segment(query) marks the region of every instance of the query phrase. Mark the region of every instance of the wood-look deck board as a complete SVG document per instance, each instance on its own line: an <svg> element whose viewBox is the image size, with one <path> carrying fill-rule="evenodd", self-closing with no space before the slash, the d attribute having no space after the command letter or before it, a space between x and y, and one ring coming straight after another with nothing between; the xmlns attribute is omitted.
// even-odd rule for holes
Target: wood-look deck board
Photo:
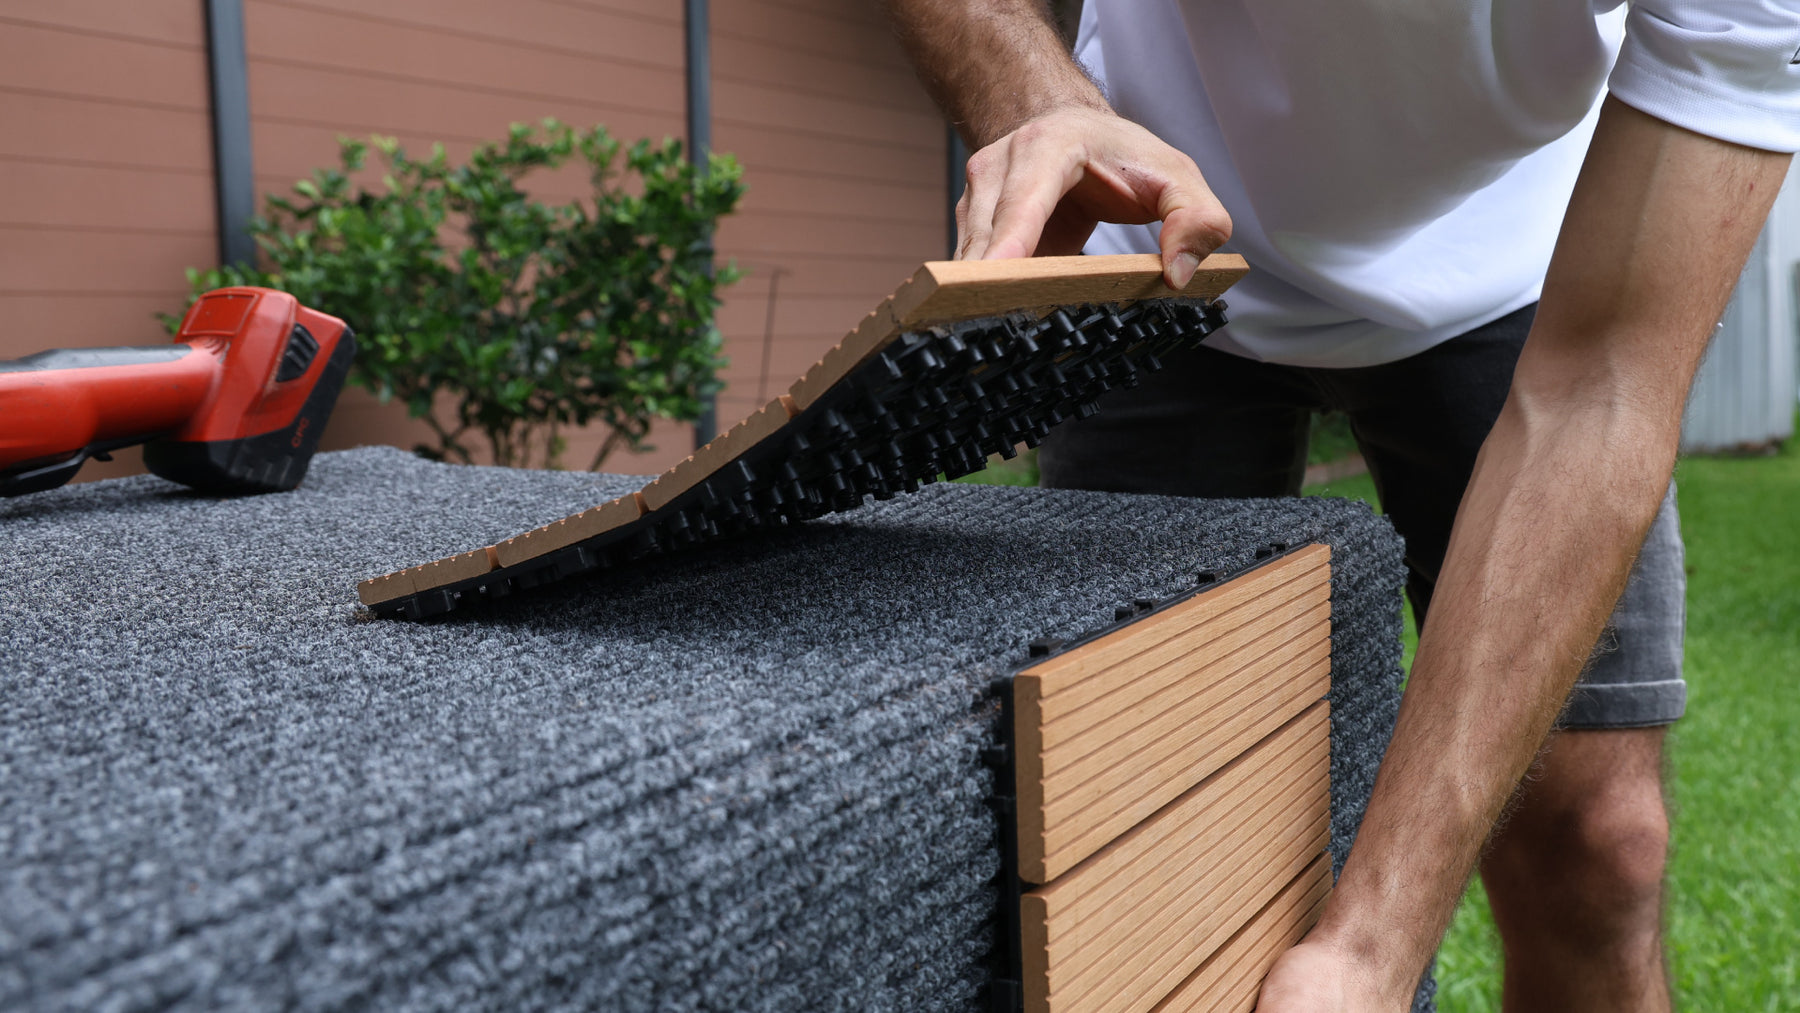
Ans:
<svg viewBox="0 0 1800 1013"><path fill-rule="evenodd" d="M1028 1011L1148 1011L1184 981L1322 852L1329 829L1328 722L1325 705L1320 702L1162 811L1054 882L1028 892L1021 901Z"/></svg>
<svg viewBox="0 0 1800 1013"><path fill-rule="evenodd" d="M1264 564L1251 571L1205 589L1188 600L1144 620L1136 621L1106 636L1081 644L1031 667L1032 674L1041 681L1044 697L1079 690L1094 672L1110 667L1121 643L1159 645L1174 633L1211 621L1242 605L1265 596L1272 590L1329 561L1328 546L1305 546Z"/></svg>
<svg viewBox="0 0 1800 1013"><path fill-rule="evenodd" d="M1212 590L1017 674L1013 687L1019 874L1030 883L1049 882L1214 772L1252 744L1326 694L1329 687L1329 550L1310 546ZM1044 711L1059 699L1079 703L1047 720Z"/></svg>
<svg viewBox="0 0 1800 1013"><path fill-rule="evenodd" d="M1146 863L1148 856L1161 854L1172 862L1176 856L1191 864L1199 856L1181 849L1183 837L1205 829L1197 824L1233 825L1249 822L1254 813L1266 807L1274 792L1309 783L1328 768L1328 733L1318 734L1325 703L1321 702L1232 761L1209 779L1053 883L1063 911L1082 918L1105 911L1111 916L1125 913L1115 907L1129 886L1155 874L1173 879L1189 866ZM1239 790L1245 782L1262 784L1263 791Z"/></svg>
<svg viewBox="0 0 1800 1013"><path fill-rule="evenodd" d="M1294 663L1307 648L1328 642L1329 614L1328 590L1320 587L1281 605L1212 644L1204 678L1197 678L1191 654L1142 670L1140 659L1129 659L1120 666L1120 678L1131 680L1128 691L1114 694L1094 705L1039 726L1044 775L1086 779L1080 768L1106 747L1127 748L1156 740L1197 713L1208 694L1246 670L1263 671Z"/></svg>
<svg viewBox="0 0 1800 1013"><path fill-rule="evenodd" d="M1115 808L1100 811L1103 817L1052 829L1045 837L1041 864L1033 870L1043 875L1042 880L1025 877L1032 882L1047 882L1099 849L1189 787L1203 780L1245 749L1325 695L1329 670L1323 662L1316 670L1293 682L1261 694L1249 695L1240 722L1203 753L1190 760L1169 760L1146 776L1146 787L1123 797ZM1021 869L1025 851L1021 841Z"/></svg>
<svg viewBox="0 0 1800 1013"><path fill-rule="evenodd" d="M1116 713L1099 715L1084 733L1062 738L1043 723L1033 667L1013 679L1013 740L1017 745L1015 792L1019 801L1019 866L1027 882L1047 882L1211 773L1327 691L1330 662L1330 609L1327 572L1320 571L1310 594L1283 608L1306 610L1275 626L1244 626L1229 636L1236 649L1195 662L1186 674L1153 669L1166 686ZM1127 656L1117 671L1096 670L1088 682L1129 682L1146 674L1132 670Z"/></svg>
<svg viewBox="0 0 1800 1013"><path fill-rule="evenodd" d="M1153 1013L1249 1013L1254 1009L1264 977L1280 955L1306 935L1322 911L1331 886L1331 863L1328 854L1320 856L1196 971L1153 1008Z"/></svg>
<svg viewBox="0 0 1800 1013"><path fill-rule="evenodd" d="M1164 686L1180 669L1171 667L1204 651L1213 658L1238 648L1243 640L1230 638L1301 599L1313 605L1330 600L1330 571L1322 565L1268 589L1265 593L1214 613L1195 618L1170 612L1170 635L1154 643L1147 632L1140 641L1121 647L1120 657L1107 666L1107 678L1083 678L1078 682L1060 679L1060 691L1043 689L1051 680L1033 671L1046 742L1072 729L1081 729L1083 716L1119 711Z"/></svg>

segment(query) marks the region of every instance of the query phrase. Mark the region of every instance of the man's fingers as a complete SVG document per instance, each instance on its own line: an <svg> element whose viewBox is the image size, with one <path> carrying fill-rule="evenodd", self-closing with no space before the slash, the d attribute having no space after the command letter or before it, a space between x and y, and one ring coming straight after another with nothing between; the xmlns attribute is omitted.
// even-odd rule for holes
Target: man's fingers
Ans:
<svg viewBox="0 0 1800 1013"><path fill-rule="evenodd" d="M1006 175L995 208L990 239L985 256L990 259L1033 256L1037 250L1046 225L1062 199L1081 180L1084 170L1078 149L1043 134L1031 124L1013 135Z"/></svg>
<svg viewBox="0 0 1800 1013"><path fill-rule="evenodd" d="M1165 282L1172 290L1183 290L1192 279L1201 261L1231 238L1232 225L1229 215L1213 193L1191 158L1172 149L1166 149L1169 158L1165 167L1166 181L1157 196L1157 216L1163 223L1159 239Z"/></svg>
<svg viewBox="0 0 1800 1013"><path fill-rule="evenodd" d="M984 258L989 248L995 208L1001 196L1009 159L1008 141L1004 139L978 151L969 159L966 169L967 184L963 199L967 206L959 221L959 243L956 258L960 260L975 260Z"/></svg>
<svg viewBox="0 0 1800 1013"><path fill-rule="evenodd" d="M966 185L955 206L955 219L957 231L957 240L953 255L957 259L962 259L962 253L968 242L969 231L968 220L970 201L970 187Z"/></svg>
<svg viewBox="0 0 1800 1013"><path fill-rule="evenodd" d="M958 260L1032 256L1040 251L1061 252L1087 235L1095 221L1135 223L1162 221L1161 244L1165 283L1178 290L1189 284L1202 259L1227 240L1232 230L1229 216L1208 187L1192 159L1167 146L1142 127L1114 116L1075 110L1036 119L970 157L967 167L967 187L958 204Z"/></svg>

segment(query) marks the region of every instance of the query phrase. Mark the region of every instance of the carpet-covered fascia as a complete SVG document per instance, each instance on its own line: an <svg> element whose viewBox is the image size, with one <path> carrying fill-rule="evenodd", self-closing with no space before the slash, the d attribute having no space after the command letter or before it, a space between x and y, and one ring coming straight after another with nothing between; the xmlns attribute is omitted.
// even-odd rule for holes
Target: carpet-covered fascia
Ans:
<svg viewBox="0 0 1800 1013"><path fill-rule="evenodd" d="M1211 501L949 485L780 531L657 560L422 623L371 620L354 602L356 580L497 540L639 487L635 478L435 465L391 449L322 454L296 493L219 501L149 477L90 484L0 503L0 552L13 563L0 591L0 1008L35 1010L193 1008L948 1010L977 1009L988 973L998 857L982 753L999 713L989 682L1024 661L1032 638L1074 636L1108 623L1117 604L1189 589L1197 571L1238 569L1269 541L1333 546L1333 851L1345 853L1396 710L1401 552L1391 528L1361 505L1331 500Z"/></svg>

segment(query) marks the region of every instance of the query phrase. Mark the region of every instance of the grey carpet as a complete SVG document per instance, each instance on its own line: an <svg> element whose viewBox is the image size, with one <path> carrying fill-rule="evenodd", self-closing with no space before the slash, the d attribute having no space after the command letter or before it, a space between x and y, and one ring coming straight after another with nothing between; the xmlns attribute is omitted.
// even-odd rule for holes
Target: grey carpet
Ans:
<svg viewBox="0 0 1800 1013"><path fill-rule="evenodd" d="M1108 622L1117 603L1183 591L1197 570L1241 567L1264 542L1325 540L1334 547L1334 849L1346 847L1394 713L1399 667L1400 545L1386 523L1346 501L1209 501L953 486L536 592L430 623L372 620L354 604L357 579L496 540L638 487L632 478L435 465L389 449L321 455L297 493L212 501L150 477L78 486L0 504L0 555L11 563L0 591L0 1008L37 1010L244 1009L973 1010L986 979L998 858L980 756L998 713L987 683L1024 660L1030 639L1075 635Z"/></svg>

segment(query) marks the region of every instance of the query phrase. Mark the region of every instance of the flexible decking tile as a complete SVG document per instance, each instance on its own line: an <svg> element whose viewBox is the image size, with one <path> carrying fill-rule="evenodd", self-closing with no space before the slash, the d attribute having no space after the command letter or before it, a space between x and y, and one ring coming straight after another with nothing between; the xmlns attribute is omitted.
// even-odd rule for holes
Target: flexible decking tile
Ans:
<svg viewBox="0 0 1800 1013"><path fill-rule="evenodd" d="M1284 888L1318 859L1327 842L1329 818L1329 729L1326 705L1318 702L1162 810L1056 880L1020 897L1025 1009L1031 1013L1140 1013L1176 991Z"/></svg>
<svg viewBox="0 0 1800 1013"><path fill-rule="evenodd" d="M1215 298L1246 272L1241 257L1210 256L1181 293L1164 288L1157 256L1128 256L927 263L778 398L661 476L634 497L617 500L486 547L363 581L358 596L379 615L419 618L552 581L761 527L807 519L915 489L942 474L954 477L983 467L989 454L1011 454L1020 443L1031 445L1064 419L1092 414L1096 397L1114 387L1135 385L1140 372L1160 368L1158 355L1197 343L1223 322L1223 305Z"/></svg>
<svg viewBox="0 0 1800 1013"><path fill-rule="evenodd" d="M1217 298L1246 271L1242 259L1232 255L1214 255L1202 263L1192 281L1178 293L1171 293L1162 280L1160 258L1153 254L1138 255L932 262L926 264L890 298L888 305L900 327L963 319L1017 309L1039 309L1088 303L1123 303L1178 295L1185 298Z"/></svg>
<svg viewBox="0 0 1800 1013"><path fill-rule="evenodd" d="M1018 875L1028 883L1047 883L1071 869L1219 769L1327 694L1330 668L1330 570L1328 549L1311 545L1016 674L1011 683Z"/></svg>
<svg viewBox="0 0 1800 1013"><path fill-rule="evenodd" d="M808 407L824 392L896 333L909 328L1021 311L1038 313L1058 307L1088 304L1121 304L1176 295L1192 299L1215 299L1244 273L1241 258L1214 255L1204 262L1193 280L1179 293L1173 293L1162 283L1160 260L1154 255L1042 258L1018 260L928 262L795 383L790 392L801 409Z"/></svg>
<svg viewBox="0 0 1800 1013"><path fill-rule="evenodd" d="M660 510L719 470L753 449L763 441L777 434L800 411L792 396L784 394L744 419L645 487L641 494L645 513Z"/></svg>

